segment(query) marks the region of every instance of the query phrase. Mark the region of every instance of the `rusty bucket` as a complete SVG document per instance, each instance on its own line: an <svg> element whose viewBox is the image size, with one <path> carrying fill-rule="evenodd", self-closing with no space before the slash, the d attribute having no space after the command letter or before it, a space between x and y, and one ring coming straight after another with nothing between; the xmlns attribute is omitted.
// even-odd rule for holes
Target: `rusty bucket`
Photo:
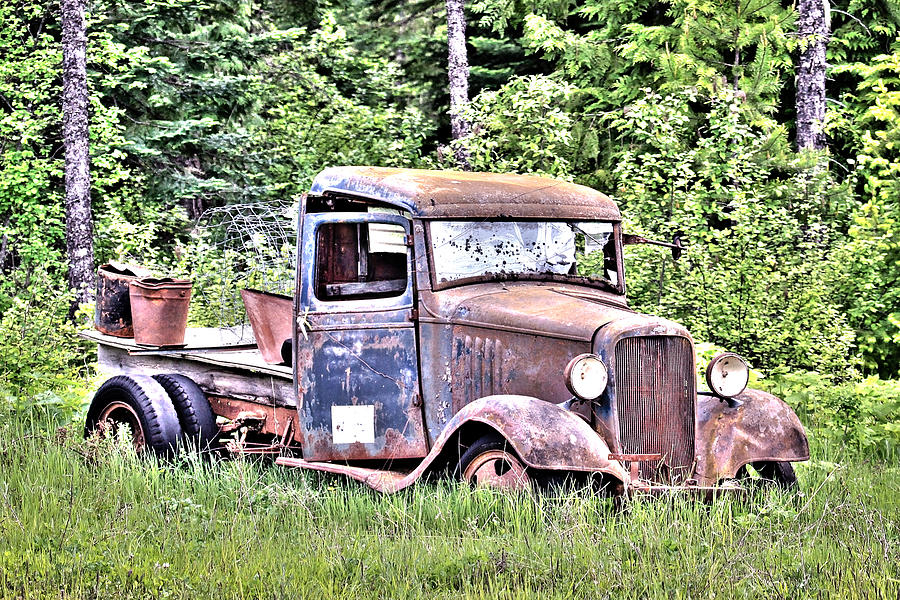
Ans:
<svg viewBox="0 0 900 600"><path fill-rule="evenodd" d="M95 328L102 333L117 337L129 338L134 336L131 307L129 296L129 283L139 277L149 276L150 272L140 267L115 263L100 265L98 272L95 317Z"/></svg>
<svg viewBox="0 0 900 600"><path fill-rule="evenodd" d="M293 299L289 296L269 293L251 289L243 289L241 294L257 344L264 361L271 364L279 364L286 361L282 355L282 347L285 341L292 338L292 329Z"/></svg>
<svg viewBox="0 0 900 600"><path fill-rule="evenodd" d="M148 278L135 279L130 283L129 292L134 325L135 344L149 346L183 346L191 295L192 282L188 280L179 280L168 278Z"/></svg>

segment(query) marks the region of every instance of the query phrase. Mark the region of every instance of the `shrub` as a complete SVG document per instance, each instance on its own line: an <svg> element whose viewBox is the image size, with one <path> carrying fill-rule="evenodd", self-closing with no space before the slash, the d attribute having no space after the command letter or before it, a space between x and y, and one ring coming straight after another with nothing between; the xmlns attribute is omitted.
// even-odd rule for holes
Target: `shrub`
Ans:
<svg viewBox="0 0 900 600"><path fill-rule="evenodd" d="M783 398L793 408L804 423L813 445L827 452L844 453L849 451L873 458L895 460L900 449L900 380L882 380L875 376L853 381L837 382L833 376L812 372L793 372L779 369L760 382L760 387Z"/></svg>
<svg viewBox="0 0 900 600"><path fill-rule="evenodd" d="M780 366L840 373L853 358L854 335L832 289L824 285L838 268L833 252L843 241L840 225L846 220L845 189L835 183L817 158L784 156L783 131L764 132L744 122L739 99L728 90L707 99L688 93L664 97L647 90L646 97L609 120L623 141L614 172L618 197L630 232L667 240L676 232L682 233L688 246L683 259L677 263L657 248L631 247L625 252L630 301L640 310L658 313L685 323L694 335L745 355L761 368ZM707 112L697 114L692 108L701 103Z"/></svg>
<svg viewBox="0 0 900 600"><path fill-rule="evenodd" d="M12 300L12 304L0 318L0 403L18 412L25 412L41 406L63 420L70 419L83 404L85 380L92 372L96 359L96 346L77 337L78 330L85 327L93 317L93 307L85 306L76 315L74 324L68 317L73 296L64 286L48 283L49 279L37 272L31 284Z"/></svg>

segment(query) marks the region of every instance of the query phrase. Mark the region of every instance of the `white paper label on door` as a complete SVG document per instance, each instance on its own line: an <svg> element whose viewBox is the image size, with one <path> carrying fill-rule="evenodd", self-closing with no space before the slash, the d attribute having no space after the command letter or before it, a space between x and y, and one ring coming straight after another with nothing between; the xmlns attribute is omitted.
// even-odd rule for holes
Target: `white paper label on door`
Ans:
<svg viewBox="0 0 900 600"><path fill-rule="evenodd" d="M340 444L361 443L368 444L375 443L375 409L374 405L345 405L331 407L333 444Z"/></svg>

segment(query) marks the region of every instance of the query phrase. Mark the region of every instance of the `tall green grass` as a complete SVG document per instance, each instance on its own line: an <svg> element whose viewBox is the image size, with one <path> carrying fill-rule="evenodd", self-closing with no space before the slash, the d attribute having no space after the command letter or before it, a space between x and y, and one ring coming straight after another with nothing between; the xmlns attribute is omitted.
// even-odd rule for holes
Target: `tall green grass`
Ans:
<svg viewBox="0 0 900 600"><path fill-rule="evenodd" d="M588 598L779 598L783 597L898 598L900 468L866 461L799 465L802 495L767 492L751 499L723 498L707 504L683 497L631 502L623 509L582 489L549 496L490 492L450 483L419 485L398 495L379 495L354 482L286 470L258 461L203 461L189 454L174 465L135 457L124 441L84 442L78 430L56 430L41 419L6 418L0 426L0 595L10 598L460 598Z"/></svg>

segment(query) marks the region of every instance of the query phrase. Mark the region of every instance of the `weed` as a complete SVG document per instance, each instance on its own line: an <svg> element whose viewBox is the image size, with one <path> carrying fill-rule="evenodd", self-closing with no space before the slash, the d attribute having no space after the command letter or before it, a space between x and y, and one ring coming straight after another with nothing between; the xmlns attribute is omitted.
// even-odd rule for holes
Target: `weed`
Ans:
<svg viewBox="0 0 900 600"><path fill-rule="evenodd" d="M194 456L167 463L136 457L125 436L83 441L71 432L60 434L52 424L12 418L0 423L0 597L254 598L263 597L377 598L460 597L486 598L655 597L896 597L898 590L900 468L848 456L798 465L802 496L768 489L749 499L723 497L707 505L681 496L629 503L623 511L587 489L567 489L552 495L513 494L471 489L448 481L419 485L395 495L381 495L333 476L289 471L255 462L202 460Z"/></svg>

